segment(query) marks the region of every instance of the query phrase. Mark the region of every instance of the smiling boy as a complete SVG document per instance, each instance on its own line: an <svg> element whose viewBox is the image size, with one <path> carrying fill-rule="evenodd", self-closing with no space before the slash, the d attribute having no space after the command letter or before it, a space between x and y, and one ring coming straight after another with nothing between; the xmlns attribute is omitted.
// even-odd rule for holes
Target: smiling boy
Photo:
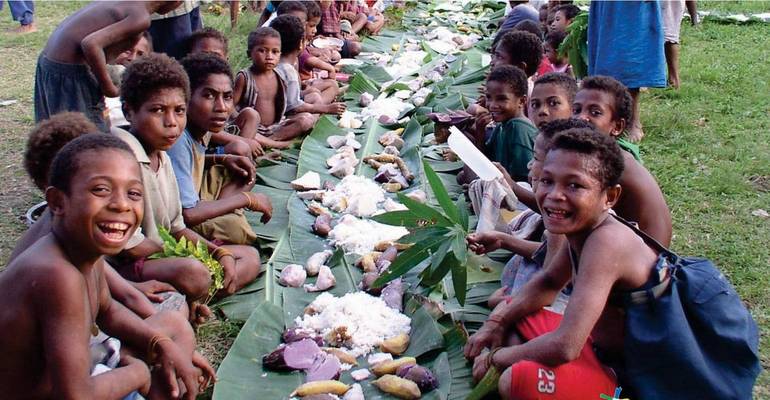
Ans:
<svg viewBox="0 0 770 400"><path fill-rule="evenodd" d="M534 141L537 130L524 115L524 108L527 103L527 79L525 73L517 67L507 65L494 68L486 81L486 104L489 111L489 117L497 123L490 138L483 145L484 151L491 160L500 162L514 180L526 180L528 173L527 165L532 157ZM478 128L476 137L477 141L483 140L484 130ZM476 124L483 127L487 124Z"/></svg>
<svg viewBox="0 0 770 400"><path fill-rule="evenodd" d="M0 305L0 344L5 352L0 364L0 383L5 398L76 398L105 399L121 398L134 391L165 397L178 397L182 392L176 379L181 379L187 389L186 398L193 399L206 379L191 361L192 347L181 348L160 331L150 326L111 298L105 279L102 260L104 255L115 255L123 249L143 218L143 187L139 167L130 149L119 139L104 134L89 134L73 140L60 151L53 162L46 197L52 216L52 231L18 256L0 277ZM100 330L118 338L138 356L153 359L158 365L152 378L146 364L127 354L122 355L120 367L92 377L88 338ZM213 376L213 369L205 363L197 365L205 370L208 377Z"/></svg>
<svg viewBox="0 0 770 400"><path fill-rule="evenodd" d="M610 362L615 369L623 366L623 308L612 295L644 287L656 277L652 272L658 255L633 231L610 216L609 211L617 201L621 191L619 183L624 163L621 151L613 140L591 129L571 129L555 138L544 162L536 195L546 229L551 233L565 235L573 262L547 269L530 281L512 301L499 304L483 327L470 339L465 351L467 357L475 357L474 378L480 378L491 364L504 371L499 384L499 392L503 398L579 399L598 398L600 394L613 393L621 369L612 370L605 365ZM573 284L573 291L563 317L543 309L570 280ZM524 343L479 355L482 348L500 343L503 329L512 325Z"/></svg>
<svg viewBox="0 0 770 400"><path fill-rule="evenodd" d="M623 150L623 156L625 160L625 168L620 180L623 191L614 208L616 213L627 220L639 223L639 228L666 246L670 244L672 233L672 219L664 195L652 174L640 163L638 146L629 142L622 137L632 116L632 101L628 90L618 81L610 77L595 76L584 79L573 103L573 115L589 122L601 133L608 135L615 139Z"/></svg>

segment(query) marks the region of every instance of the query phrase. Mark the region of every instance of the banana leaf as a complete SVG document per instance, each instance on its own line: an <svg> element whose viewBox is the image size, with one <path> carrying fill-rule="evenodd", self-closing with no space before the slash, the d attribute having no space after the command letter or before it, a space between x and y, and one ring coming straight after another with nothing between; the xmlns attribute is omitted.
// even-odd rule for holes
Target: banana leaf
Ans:
<svg viewBox="0 0 770 400"><path fill-rule="evenodd" d="M279 162L274 165L259 167L256 171L256 177L266 185L275 188L289 190L293 189L289 183L297 177L297 166L284 162Z"/></svg>
<svg viewBox="0 0 770 400"><path fill-rule="evenodd" d="M369 93L376 96L380 90L379 84L360 70L354 74L349 83L349 86L343 97L345 101L353 101L357 102L362 93Z"/></svg>
<svg viewBox="0 0 770 400"><path fill-rule="evenodd" d="M283 234L288 224L288 211L286 207L288 199L292 192L288 190L284 190L262 185L255 185L252 191L258 193L268 196L271 200L273 211L271 220L266 224L261 223L259 219L262 215L257 213L246 211L246 216L248 221L258 238L269 241L278 241Z"/></svg>
<svg viewBox="0 0 770 400"><path fill-rule="evenodd" d="M400 45L402 40L403 32L383 31L376 36L372 36L365 38L362 42L362 52L392 53L392 46L396 44Z"/></svg>

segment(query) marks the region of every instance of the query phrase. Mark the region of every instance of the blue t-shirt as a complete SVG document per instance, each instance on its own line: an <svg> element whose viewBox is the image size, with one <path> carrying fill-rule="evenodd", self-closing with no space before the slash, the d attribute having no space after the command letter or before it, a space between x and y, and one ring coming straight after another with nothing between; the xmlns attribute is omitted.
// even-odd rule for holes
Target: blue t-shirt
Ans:
<svg viewBox="0 0 770 400"><path fill-rule="evenodd" d="M531 6L526 4L519 4L512 9L502 22L498 31L498 34L511 30L520 22L525 20L529 20L539 24L539 12Z"/></svg>
<svg viewBox="0 0 770 400"><path fill-rule="evenodd" d="M191 208L196 206L200 199L198 191L195 188L200 186L202 175L196 177L203 169L203 164L206 147L202 144L194 139L190 133L185 129L184 133L170 149L166 152L170 159L176 178L179 190L181 204L183 209Z"/></svg>

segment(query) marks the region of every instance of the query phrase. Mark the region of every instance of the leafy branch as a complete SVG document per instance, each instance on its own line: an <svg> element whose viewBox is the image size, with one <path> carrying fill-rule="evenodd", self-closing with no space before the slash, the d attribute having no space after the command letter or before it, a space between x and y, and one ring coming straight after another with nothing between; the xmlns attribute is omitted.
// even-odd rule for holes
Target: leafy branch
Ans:
<svg viewBox="0 0 770 400"><path fill-rule="evenodd" d="M568 34L558 49L558 53L562 56L567 56L576 78L580 79L588 75L588 67L587 63L588 59L587 49L588 33L588 12L580 12L574 19L566 29Z"/></svg>
<svg viewBox="0 0 770 400"><path fill-rule="evenodd" d="M218 290L223 288L224 274L224 270L220 263L211 256L206 245L201 241L195 243L182 236L178 242L164 227L158 227L160 237L163 240L162 251L152 255L147 259L158 259L176 257L190 257L196 259L202 263L208 268L212 278L212 283L209 289L209 294L205 303L208 303L216 292Z"/></svg>
<svg viewBox="0 0 770 400"><path fill-rule="evenodd" d="M430 286L439 283L447 274L451 273L455 294L460 304L464 304L467 284L467 252L466 237L469 232L469 218L464 198L460 196L457 201L453 202L439 177L426 161L423 161L425 175L439 207L423 204L400 193L397 194L399 200L406 206L407 210L389 212L372 217L375 221L386 224L402 226L408 229L410 233L399 240L400 243L414 244L398 256L388 269L374 283L374 287L379 287L390 281L399 277L429 259L431 264L421 272L422 285Z"/></svg>

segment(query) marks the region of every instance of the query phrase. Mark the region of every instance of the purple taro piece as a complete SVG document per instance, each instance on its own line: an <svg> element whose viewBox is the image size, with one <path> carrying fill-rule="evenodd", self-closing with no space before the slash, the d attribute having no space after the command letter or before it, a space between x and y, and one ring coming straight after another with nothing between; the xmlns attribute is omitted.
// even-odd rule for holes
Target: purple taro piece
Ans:
<svg viewBox="0 0 770 400"><path fill-rule="evenodd" d="M311 367L306 370L306 382L326 380L335 380L339 378L341 371L341 364L339 360L336 356L322 352L322 353L316 356Z"/></svg>
<svg viewBox="0 0 770 400"><path fill-rule="evenodd" d="M313 339L305 339L288 344L284 352L284 359L287 366L294 369L307 369L313 366L314 359L319 354L324 354Z"/></svg>
<svg viewBox="0 0 770 400"><path fill-rule="evenodd" d="M405 289L402 279L398 278L388 283L384 288L380 297L386 304L389 307L399 311L399 312L403 310L403 297Z"/></svg>

